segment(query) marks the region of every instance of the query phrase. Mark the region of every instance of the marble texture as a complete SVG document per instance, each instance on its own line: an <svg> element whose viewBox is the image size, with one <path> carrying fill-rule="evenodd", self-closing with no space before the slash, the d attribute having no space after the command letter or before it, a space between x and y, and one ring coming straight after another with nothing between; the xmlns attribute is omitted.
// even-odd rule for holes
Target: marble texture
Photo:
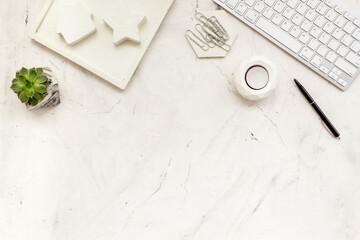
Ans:
<svg viewBox="0 0 360 240"><path fill-rule="evenodd" d="M65 59L30 40L25 33L27 24L34 22L45 0L1 1L0 16L0 155L0 240L112 240L116 239L139 240L218 240L231 239L261 240L265 239L288 240L359 240L360 234L360 78L345 92L340 91L243 24L233 19L240 33L229 55L223 59L197 60L184 35L196 7L212 10L217 7L209 0L176 0L128 88L123 92ZM49 66L59 79L62 104L54 108L28 112L9 88L14 72L22 66ZM279 68L279 85L274 95L262 101L253 103L242 100L235 92L232 73L243 58L260 54L271 58ZM290 79L296 76L311 93L341 133L343 139L339 141L330 136ZM360 5L357 0L344 0L359 11Z"/></svg>

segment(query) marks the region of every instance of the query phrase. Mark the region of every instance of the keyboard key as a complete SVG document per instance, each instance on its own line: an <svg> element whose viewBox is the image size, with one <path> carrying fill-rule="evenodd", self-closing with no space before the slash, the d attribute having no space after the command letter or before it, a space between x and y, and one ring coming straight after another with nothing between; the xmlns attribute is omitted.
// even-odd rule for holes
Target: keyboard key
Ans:
<svg viewBox="0 0 360 240"><path fill-rule="evenodd" d="M352 35L355 39L360 40L360 29L356 29L353 34L354 35Z"/></svg>
<svg viewBox="0 0 360 240"><path fill-rule="evenodd" d="M238 0L230 0L225 4L232 9L234 9L238 2Z"/></svg>
<svg viewBox="0 0 360 240"><path fill-rule="evenodd" d="M295 11L294 10L290 8L286 8L284 12L283 11L283 16L288 19L291 19L292 17L295 13Z"/></svg>
<svg viewBox="0 0 360 240"><path fill-rule="evenodd" d="M321 33L322 32L320 28L316 27L313 27L310 32L310 35L314 37L314 38L318 38Z"/></svg>
<svg viewBox="0 0 360 240"><path fill-rule="evenodd" d="M335 9L335 11L342 15L343 13L344 15L344 11L340 6L336 6Z"/></svg>
<svg viewBox="0 0 360 240"><path fill-rule="evenodd" d="M339 76L332 72L329 73L330 78L331 78L336 81L338 80Z"/></svg>
<svg viewBox="0 0 360 240"><path fill-rule="evenodd" d="M321 28L323 27L326 21L326 19L324 17L320 16L318 16L314 22L315 24L316 25Z"/></svg>
<svg viewBox="0 0 360 240"><path fill-rule="evenodd" d="M313 21L317 15L315 11L311 9L306 13L305 17L310 21Z"/></svg>
<svg viewBox="0 0 360 240"><path fill-rule="evenodd" d="M320 3L318 7L316 8L316 12L317 12L322 15L324 15L329 9L324 3Z"/></svg>
<svg viewBox="0 0 360 240"><path fill-rule="evenodd" d="M335 67L332 69L332 73L333 71L336 75L340 76L342 72L342 71Z"/></svg>
<svg viewBox="0 0 360 240"><path fill-rule="evenodd" d="M282 23L281 27L283 30L287 32L291 28L292 24L287 20L286 20Z"/></svg>
<svg viewBox="0 0 360 240"><path fill-rule="evenodd" d="M334 23L336 25L341 28L345 25L346 22L347 24L347 20L342 16L338 16L340 17L337 17Z"/></svg>
<svg viewBox="0 0 360 240"><path fill-rule="evenodd" d="M332 9L331 9L326 13L325 18L332 22L333 20L334 22L334 19L338 17L338 14Z"/></svg>
<svg viewBox="0 0 360 240"><path fill-rule="evenodd" d="M332 50L334 51L338 48L340 44L337 40L333 39L332 38L328 44L328 47Z"/></svg>
<svg viewBox="0 0 360 240"><path fill-rule="evenodd" d="M297 14L293 17L292 22L298 26L299 26L303 19L303 17L301 15Z"/></svg>
<svg viewBox="0 0 360 240"><path fill-rule="evenodd" d="M318 4L320 2L317 0L309 0L307 3L308 6L314 9Z"/></svg>
<svg viewBox="0 0 360 240"><path fill-rule="evenodd" d="M274 5L275 1L276 0L264 0L265 4L269 6L270 7L272 7Z"/></svg>
<svg viewBox="0 0 360 240"><path fill-rule="evenodd" d="M300 3L296 9L296 11L302 15L304 15L305 11L306 13L307 8L305 4L301 3Z"/></svg>
<svg viewBox="0 0 360 240"><path fill-rule="evenodd" d="M290 34L291 35L296 38L300 35L301 31L302 30L298 27L295 26L291 29Z"/></svg>
<svg viewBox="0 0 360 240"><path fill-rule="evenodd" d="M308 32L312 26L312 23L306 20L302 23L301 27L304 31Z"/></svg>
<svg viewBox="0 0 360 240"><path fill-rule="evenodd" d="M357 70L357 69L343 59L342 58L338 58L336 62L335 61L335 65L351 77L353 77L355 74Z"/></svg>
<svg viewBox="0 0 360 240"><path fill-rule="evenodd" d="M352 49L350 50L352 50L356 53L360 51L360 42L358 42L354 41L350 48Z"/></svg>
<svg viewBox="0 0 360 240"><path fill-rule="evenodd" d="M327 5L331 8L335 7L335 3L333 1L329 0L325 0L325 4Z"/></svg>
<svg viewBox="0 0 360 240"><path fill-rule="evenodd" d="M352 22L358 27L360 27L360 20L358 19L356 19Z"/></svg>
<svg viewBox="0 0 360 240"><path fill-rule="evenodd" d="M347 82L340 78L338 81L339 84L345 87L346 87L347 83Z"/></svg>
<svg viewBox="0 0 360 240"><path fill-rule="evenodd" d="M296 8L294 7L298 4L298 0L288 0L287 5L292 8Z"/></svg>
<svg viewBox="0 0 360 240"><path fill-rule="evenodd" d="M335 7L334 1L333 3L331 0L325 0L325 4L331 8Z"/></svg>
<svg viewBox="0 0 360 240"><path fill-rule="evenodd" d="M258 27L269 35L275 39L283 45L288 48L295 53L298 53L302 47L302 44L301 44L286 33L284 32L276 26L262 17L260 17L256 24L257 28Z"/></svg>
<svg viewBox="0 0 360 240"><path fill-rule="evenodd" d="M282 22L283 18L283 16L282 18L279 14L275 14L275 15L272 20L272 22L276 24L277 25L278 25Z"/></svg>
<svg viewBox="0 0 360 240"><path fill-rule="evenodd" d="M326 56L326 58L329 62L333 63L338 57L338 55L333 52L329 52Z"/></svg>
<svg viewBox="0 0 360 240"><path fill-rule="evenodd" d="M254 11L255 10L260 13L262 12L265 6L262 2L257 2L254 7Z"/></svg>
<svg viewBox="0 0 360 240"><path fill-rule="evenodd" d="M241 2L237 7L235 11L239 14L242 15L244 14L247 9L247 7L245 3Z"/></svg>
<svg viewBox="0 0 360 240"><path fill-rule="evenodd" d="M245 3L249 6L251 7L251 5L252 7L255 2L255 0L245 0Z"/></svg>
<svg viewBox="0 0 360 240"><path fill-rule="evenodd" d="M354 15L353 17L350 13L346 12L344 15L344 17L350 21L353 21L354 19Z"/></svg>
<svg viewBox="0 0 360 240"><path fill-rule="evenodd" d="M266 18L271 19L274 13L274 11L272 9L268 8L266 8L264 12L263 13L263 14Z"/></svg>
<svg viewBox="0 0 360 240"><path fill-rule="evenodd" d="M308 45L312 50L316 50L317 48L320 44L317 40L313 39L311 39Z"/></svg>
<svg viewBox="0 0 360 240"><path fill-rule="evenodd" d="M245 20L246 19L251 22L254 23L256 19L257 19L259 15L254 11L251 9L249 9L246 14L245 16Z"/></svg>
<svg viewBox="0 0 360 240"><path fill-rule="evenodd" d="M349 47L354 40L353 38L348 35L345 35L341 41L345 46Z"/></svg>
<svg viewBox="0 0 360 240"><path fill-rule="evenodd" d="M329 72L329 69L327 68L323 65L321 67L320 65L320 69L319 67L320 71L321 71L326 74L330 73Z"/></svg>
<svg viewBox="0 0 360 240"><path fill-rule="evenodd" d="M304 33L302 33L299 38L299 42L300 41L304 44L308 44L306 43L310 40L310 36L308 34Z"/></svg>
<svg viewBox="0 0 360 240"><path fill-rule="evenodd" d="M316 56L312 59L311 64L317 68L319 67L322 62L322 58L320 56L316 55L314 55Z"/></svg>
<svg viewBox="0 0 360 240"><path fill-rule="evenodd" d="M280 13L284 10L285 6L284 3L283 3L279 1L275 4L274 9L274 10L278 12L279 13Z"/></svg>
<svg viewBox="0 0 360 240"><path fill-rule="evenodd" d="M323 45L322 45L318 48L317 53L323 57L324 57L329 50L328 48Z"/></svg>
<svg viewBox="0 0 360 240"><path fill-rule="evenodd" d="M354 65L359 68L360 68L360 56L359 56L356 54L352 52L351 52L346 56L346 60L347 60Z"/></svg>
<svg viewBox="0 0 360 240"><path fill-rule="evenodd" d="M349 49L346 47L342 45L342 47L341 45L337 51L338 54L343 57L349 52Z"/></svg>
<svg viewBox="0 0 360 240"><path fill-rule="evenodd" d="M332 35L335 39L339 40L343 37L344 33L342 30L338 29L336 29Z"/></svg>
<svg viewBox="0 0 360 240"><path fill-rule="evenodd" d="M330 36L328 34L324 33L320 36L319 41L326 45L330 39Z"/></svg>
<svg viewBox="0 0 360 240"><path fill-rule="evenodd" d="M335 25L333 23L329 22L328 23L327 22L323 28L324 31L330 34L335 28Z"/></svg>
<svg viewBox="0 0 360 240"><path fill-rule="evenodd" d="M355 25L349 22L344 26L343 30L347 33L350 34L355 30L355 27L356 29Z"/></svg>
<svg viewBox="0 0 360 240"><path fill-rule="evenodd" d="M308 48L304 47L302 51L300 52L300 56L307 61L309 61L314 54L314 52Z"/></svg>

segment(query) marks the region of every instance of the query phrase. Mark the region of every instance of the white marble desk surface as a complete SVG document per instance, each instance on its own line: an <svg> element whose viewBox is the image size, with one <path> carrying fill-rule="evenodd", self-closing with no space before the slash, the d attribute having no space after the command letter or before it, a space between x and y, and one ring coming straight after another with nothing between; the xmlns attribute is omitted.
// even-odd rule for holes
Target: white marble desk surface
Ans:
<svg viewBox="0 0 360 240"><path fill-rule="evenodd" d="M340 91L240 22L233 21L239 28L240 34L231 52L225 59L211 60L198 60L183 35L197 6L206 9L216 9L211 0L176 0L166 19L128 89L123 92L56 54L29 40L25 33L26 23L33 23L45 0L10 1L1 0L0 18L0 240L134 240L216 240L231 239L262 240L266 239L287 240L359 240L360 234L360 78L345 92ZM9 88L14 72L21 66L51 66L59 78L63 104L55 108L36 112L27 112ZM260 54L272 58L279 67L279 86L275 95L266 100L255 103L245 102L235 94L231 75L240 60L255 54ZM341 132L343 140L337 141L329 135L291 80L293 76L301 80ZM360 3L356 0L346 0L359 11Z"/></svg>

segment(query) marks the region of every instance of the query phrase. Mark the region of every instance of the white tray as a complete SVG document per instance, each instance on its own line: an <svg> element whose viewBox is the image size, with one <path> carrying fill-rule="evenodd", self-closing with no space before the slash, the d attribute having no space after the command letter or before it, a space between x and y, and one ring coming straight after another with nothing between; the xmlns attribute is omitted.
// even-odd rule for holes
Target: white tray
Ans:
<svg viewBox="0 0 360 240"><path fill-rule="evenodd" d="M30 29L29 36L36 41L51 49L108 81L121 89L125 89L134 73L172 4L174 0L48 0L33 28ZM97 32L88 38L74 46L70 46L57 34L57 19L62 8L67 5L74 5L78 2L94 14L93 22L97 28ZM117 46L113 45L112 40L113 32L103 21L104 16L115 14L114 10L118 8L123 2L133 14L141 14L146 16L146 23L140 28L141 44L138 44L127 41Z"/></svg>

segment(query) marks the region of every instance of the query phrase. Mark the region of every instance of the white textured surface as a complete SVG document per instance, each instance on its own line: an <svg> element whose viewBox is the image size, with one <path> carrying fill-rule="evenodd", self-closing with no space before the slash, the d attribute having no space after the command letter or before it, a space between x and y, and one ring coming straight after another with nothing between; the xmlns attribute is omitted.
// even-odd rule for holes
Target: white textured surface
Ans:
<svg viewBox="0 0 360 240"><path fill-rule="evenodd" d="M44 0L15 1L1 0L0 47L0 240L112 240L116 239L137 240L207 240L232 239L261 240L265 239L288 240L360 240L360 78L345 92L341 92L235 19L240 34L227 58L214 60L197 60L184 35L196 7L197 1L181 0L176 1L140 66L129 88L123 92L43 47L30 41L25 32L25 22L33 22L43 4ZM9 88L13 75L18 68L31 65L52 67L59 79L62 104L52 109L28 112ZM270 58L279 66L279 86L274 96L256 103L245 102L236 95L232 81L232 73L241 59L256 54L261 54ZM308 89L342 134L342 141L337 141L329 135L290 79L296 76ZM199 0L198 5L202 8L214 9L215 5L209 0ZM359 10L359 2L348 1Z"/></svg>

